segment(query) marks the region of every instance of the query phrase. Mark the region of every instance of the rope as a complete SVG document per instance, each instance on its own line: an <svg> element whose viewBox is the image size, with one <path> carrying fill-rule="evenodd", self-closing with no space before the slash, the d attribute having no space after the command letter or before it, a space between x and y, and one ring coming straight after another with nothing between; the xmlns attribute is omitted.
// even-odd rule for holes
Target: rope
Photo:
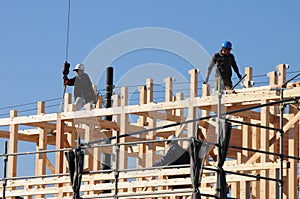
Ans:
<svg viewBox="0 0 300 199"><path fill-rule="evenodd" d="M66 61L68 60L69 46L70 29L70 14L71 4L71 0L68 0L68 11L67 20L67 24L66 39Z"/></svg>

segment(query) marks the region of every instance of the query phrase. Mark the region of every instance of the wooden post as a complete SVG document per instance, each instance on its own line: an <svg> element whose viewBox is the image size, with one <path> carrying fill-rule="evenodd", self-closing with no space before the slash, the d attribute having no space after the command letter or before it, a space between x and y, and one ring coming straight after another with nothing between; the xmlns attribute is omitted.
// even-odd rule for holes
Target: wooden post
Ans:
<svg viewBox="0 0 300 199"><path fill-rule="evenodd" d="M252 148L256 149L260 149L260 132L261 128L257 127L252 127L252 133L253 131L252 140L253 138L252 144ZM252 198L255 199L259 199L260 197L260 182L257 180L252 182L252 189L251 194L252 192ZM258 174L260 174L256 171L254 171L253 175ZM255 162L258 162L258 160L255 160Z"/></svg>
<svg viewBox="0 0 300 199"><path fill-rule="evenodd" d="M172 101L173 91L173 79L170 77L168 77L164 79L166 87L165 85L165 101L168 102Z"/></svg>
<svg viewBox="0 0 300 199"><path fill-rule="evenodd" d="M98 96L98 99L96 105L96 109L101 109L102 107L103 100L102 96Z"/></svg>
<svg viewBox="0 0 300 199"><path fill-rule="evenodd" d="M61 114L57 114L56 132L56 149L63 149L64 147L64 122L65 121L61 120ZM56 162L55 173L58 174L63 172L63 160L64 156L63 152L56 152Z"/></svg>
<svg viewBox="0 0 300 199"><path fill-rule="evenodd" d="M146 86L140 86L139 89L140 95L140 99L139 104L142 105L147 103L147 90ZM138 121L139 125L143 126L147 126L147 120L146 116L140 116Z"/></svg>
<svg viewBox="0 0 300 199"><path fill-rule="evenodd" d="M202 97L206 97L210 96L210 85L208 84L202 84ZM210 111L206 110L202 110L201 112L201 116L204 117L209 115L210 113ZM206 128L202 128L204 127L198 126L201 128L203 135L207 138L208 129ZM203 188L207 188L210 187L210 183L201 183L201 187ZM205 162L206 165L210 164L209 163L209 156L207 156ZM208 174L202 174L207 177L210 175ZM204 199L208 199L210 197L207 197L203 196Z"/></svg>
<svg viewBox="0 0 300 199"><path fill-rule="evenodd" d="M119 160L120 164L119 165L119 169L127 169L128 165L128 152L127 154L128 149L128 145L121 145L120 148L120 153ZM123 135L127 133L128 125L129 121L128 118L128 114L126 114L122 111L121 115L120 116L120 135ZM128 106L128 88L126 87L122 87L121 90L121 107L125 107ZM119 139L120 143L124 143L126 142L126 138L124 137Z"/></svg>
<svg viewBox="0 0 300 199"><path fill-rule="evenodd" d="M262 128L260 132L261 139L260 142L261 150L265 151L269 151L269 137L268 132L270 132L266 129ZM260 194L261 198L270 198L269 195L269 182L265 180L261 180L260 183ZM269 119L269 107L262 107L261 110L261 125L264 126L268 126L270 122ZM263 163L265 163L269 161L269 155L265 154L261 154L260 162ZM269 177L269 171L267 170L261 170L260 172L261 176ZM261 100L261 104L264 104L268 102L267 100Z"/></svg>
<svg viewBox="0 0 300 199"><path fill-rule="evenodd" d="M11 153L17 153L18 151L18 125L12 124L10 126L9 149L8 151L11 155ZM16 177L17 169L17 156L9 156L8 159L8 177ZM10 117L12 120L15 116L16 118L18 114L16 110L11 110L10 113Z"/></svg>
<svg viewBox="0 0 300 199"><path fill-rule="evenodd" d="M119 107L121 106L121 102L120 97L119 95L113 95L112 98L113 103L113 107ZM112 161L111 166L112 164L112 169L115 169L116 167L116 161L115 163L116 158L116 154L113 146L112 148L111 146L112 150ZM113 116L113 121L117 122L118 126L122 125L120 124L121 116L119 115L113 115L112 118ZM112 131L112 136L116 136L117 135L117 131L115 130ZM115 144L116 142L115 138L114 140L111 141L111 144Z"/></svg>
<svg viewBox="0 0 300 199"><path fill-rule="evenodd" d="M288 67L288 65L284 64L280 64L277 66L278 74L278 85L281 85L285 83L286 81L286 70Z"/></svg>
<svg viewBox="0 0 300 199"><path fill-rule="evenodd" d="M198 96L198 74L197 69L191 69L190 71L189 69L190 79L190 98L193 98Z"/></svg>
<svg viewBox="0 0 300 199"><path fill-rule="evenodd" d="M243 125L242 128L242 146L246 148L251 148L251 144L252 136L251 127L248 125ZM250 198L250 182L248 181L243 181L241 182L240 183L240 190L241 188L240 196L236 196L236 197L245 198ZM238 164L242 164L246 162L250 157L250 155L249 151L243 149L241 154L242 156L239 161L238 159ZM248 118L244 118L244 122L249 123L250 123L251 120Z"/></svg>
<svg viewBox="0 0 300 199"><path fill-rule="evenodd" d="M46 153L37 153L36 156L36 176L46 175L46 162L47 158ZM39 141L37 144L37 151L46 150L47 148L47 132L42 128L37 128L39 132ZM40 115L44 114L45 112L45 103L44 101L40 101L39 103L38 101L38 109L37 114ZM40 198L44 198L46 196L44 195L37 195L36 197ZM39 185L39 188L45 188L45 185Z"/></svg>
<svg viewBox="0 0 300 199"><path fill-rule="evenodd" d="M147 103L149 103L153 102L153 79L150 79L150 78L146 80L147 94Z"/></svg>
<svg viewBox="0 0 300 199"><path fill-rule="evenodd" d="M278 84L278 80L276 72L277 71L273 71L268 73L269 79L269 84L270 86L274 86Z"/></svg>
<svg viewBox="0 0 300 199"><path fill-rule="evenodd" d="M173 101L173 78L169 77L168 77L164 79L165 83L165 102L169 102ZM172 110L166 110L166 114L169 115L173 114L172 113Z"/></svg>
<svg viewBox="0 0 300 199"><path fill-rule="evenodd" d="M294 159L287 159L290 163L290 167L288 170L288 176L285 177L285 182L284 186L285 190L288 190L288 193L284 193L288 195L288 198L298 198L297 193L297 187L298 183L297 176L300 174L297 174L297 165L298 161ZM288 134L288 154L291 156L299 157L299 152L297 148L298 148L299 144L299 121L298 121L289 129ZM289 113L293 115L294 116L298 113L297 109L291 106L289 108Z"/></svg>
<svg viewBox="0 0 300 199"><path fill-rule="evenodd" d="M64 112L66 112L70 111L69 108L72 103L72 94L68 93L65 93L64 100Z"/></svg>
<svg viewBox="0 0 300 199"><path fill-rule="evenodd" d="M145 165L146 159L146 144L139 144L138 146L139 150L138 154L138 158L136 162L136 167L139 168L143 168L147 165ZM139 87L140 95L140 105L146 104L147 102L147 93L146 86L141 86ZM147 121L147 117L145 116L140 116L138 122L139 125L142 126L146 126L148 125ZM145 134L141 134L137 135L141 140L145 140L146 136ZM140 188L139 191L140 191L144 188ZM140 180L142 180L141 178Z"/></svg>
<svg viewBox="0 0 300 199"><path fill-rule="evenodd" d="M198 97L198 74L196 69L191 69L193 70L189 70L190 78L190 98L193 98ZM188 137L191 137L195 135L196 127L196 122L191 122L187 124L188 128ZM196 108L191 105L188 108L188 120L192 120L192 119L196 118Z"/></svg>
<svg viewBox="0 0 300 199"><path fill-rule="evenodd" d="M245 67L245 73L247 76L245 78L244 85L247 89L248 88L252 87L251 80L252 82L252 67Z"/></svg>

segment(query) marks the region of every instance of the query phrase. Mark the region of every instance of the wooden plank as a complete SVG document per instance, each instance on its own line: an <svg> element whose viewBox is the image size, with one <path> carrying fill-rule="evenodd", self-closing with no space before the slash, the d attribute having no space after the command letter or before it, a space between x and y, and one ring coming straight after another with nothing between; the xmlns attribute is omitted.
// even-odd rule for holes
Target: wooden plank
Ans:
<svg viewBox="0 0 300 199"><path fill-rule="evenodd" d="M268 130L266 129L261 129L260 134L260 142L261 150L266 151L270 150L269 149L269 139ZM260 196L263 198L269 198L269 185L268 181L265 180L261 180L263 181L260 181ZM264 126L268 126L269 124L269 107L264 107L262 108L261 109L261 125ZM263 163L265 163L269 161L268 157L270 156L266 154L261 154L260 158L260 162ZM261 176L268 177L269 177L269 171L267 170L263 170L261 171L260 172ZM262 100L261 103L264 104L268 102L267 100Z"/></svg>
<svg viewBox="0 0 300 199"><path fill-rule="evenodd" d="M190 98L198 97L198 73L197 69L194 68L194 69L189 70L190 78Z"/></svg>
<svg viewBox="0 0 300 199"><path fill-rule="evenodd" d="M84 117L90 117L112 115L117 114L121 114L123 110L128 114L137 114L143 112L163 110L183 108L186 108L190 106L199 108L209 106L212 104L214 104L210 97L201 98L197 97L198 98L190 98L185 100L179 101L169 102L155 103L150 103L143 105L133 105L122 108L118 107L109 108L105 109L93 109L89 111L63 112L61 116L62 120L67 120L76 119ZM247 92L227 95L225 95L223 99L224 103L231 103L231 104L244 102L259 101L263 95L266 100L279 100L279 97L276 93L276 91L270 90L263 90L252 92L250 87ZM35 115L28 117L29 116L16 117L11 119L5 118L0 119L0 126L6 126L12 124L21 124L41 122L50 122L56 121L57 117L56 112L55 114ZM292 89L285 91L285 97L295 97L299 95L300 91L300 87L296 87ZM247 90L246 88L242 90Z"/></svg>
<svg viewBox="0 0 300 199"><path fill-rule="evenodd" d="M35 165L36 170L35 172L36 176L46 175L46 160L47 158L46 153L37 153L36 156L36 167ZM39 134L39 142L37 143L36 150L39 151L46 150L47 148L47 132L42 128L38 128ZM38 101L38 109L37 114L39 114L40 115L45 113L45 103L44 101L40 101L39 103ZM44 196L46 195L37 195L37 197L42 198L46 197ZM39 187L44 188L46 187L42 185Z"/></svg>
<svg viewBox="0 0 300 199"><path fill-rule="evenodd" d="M298 114L300 113L297 109L291 106L290 105L289 110L290 113L296 115L292 118L298 118L297 122L294 122L294 125L289 127L288 136L288 154L291 156L299 157L299 152L298 148L299 144L299 118ZM284 184L284 186L285 194L290 198L296 198L298 197L297 192L298 185L297 176L299 175L297 171L297 164L299 161L293 159L289 159L290 164L290 168L288 170L288 174L285 179L287 179L288 182Z"/></svg>
<svg viewBox="0 0 300 199"><path fill-rule="evenodd" d="M9 146L8 153L17 153L18 151L18 125L12 124L10 126L10 131ZM9 156L8 159L8 166L9 164L8 171L8 177L15 177L17 173L17 156ZM17 117L17 113L18 114L16 110L11 110L10 113L10 118L12 119L15 117Z"/></svg>
<svg viewBox="0 0 300 199"><path fill-rule="evenodd" d="M57 124L56 131L57 129L56 136L56 149L63 149L64 147L64 138L65 140L64 131L64 122L61 118L61 116L59 113L57 116ZM55 173L58 174L63 172L63 160L64 156L63 152L56 152L56 158L55 160L56 164L55 169Z"/></svg>
<svg viewBox="0 0 300 199"><path fill-rule="evenodd" d="M243 84L245 88L249 88L253 86L251 85L252 77L253 72L251 71L253 71L252 67L248 67L250 66L246 67L245 68L245 72L246 76L244 82L244 84Z"/></svg>

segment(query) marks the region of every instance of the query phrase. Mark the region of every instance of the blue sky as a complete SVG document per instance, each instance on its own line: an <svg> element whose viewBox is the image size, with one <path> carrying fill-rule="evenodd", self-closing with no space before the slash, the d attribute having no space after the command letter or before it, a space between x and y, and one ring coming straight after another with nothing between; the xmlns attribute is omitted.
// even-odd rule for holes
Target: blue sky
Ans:
<svg viewBox="0 0 300 199"><path fill-rule="evenodd" d="M113 0L108 1L94 0L71 0L69 55L68 61L73 65L82 62L97 45L112 36L121 32L137 28L150 27L157 27L170 29L186 35L202 45L210 56L219 51L221 42L229 39L233 44L233 52L242 74L245 66L253 66L255 75L260 75L275 70L276 65L282 63L288 63L290 67L289 71L299 71L300 21L300 1L296 0L283 1L279 0L251 1L208 1L150 0L146 1L136 0L119 1ZM28 103L62 97L63 86L61 72L65 57L68 0L0 0L0 55L2 74L0 81L1 89L0 108L18 104ZM121 77L125 71L136 65L154 62L170 65L181 69L186 74L191 67L185 62L165 52L157 51L144 51L144 52L128 54L117 60L113 65L122 66L122 70L115 70L115 77ZM0 110L4 113L9 112L5 108ZM68 88L68 92L72 92L72 88ZM71 71L70 76L75 75Z"/></svg>
<svg viewBox="0 0 300 199"><path fill-rule="evenodd" d="M74 66L77 62L82 62L86 57L98 44L111 36L130 29L148 27L157 27L166 28L180 32L190 37L199 43L211 55L219 50L220 43L225 40L230 40L233 44L233 51L241 71L247 66L254 66L254 74L264 74L275 69L276 64L287 63L291 66L290 71L298 71L299 63L298 58L300 42L300 15L299 10L300 2L296 0L284 1L193 1L184 1L170 0L160 1L156 0L146 1L135 0L127 1L101 1L97 0L81 1L71 0L70 34L69 57L68 61ZM44 1L34 0L1 0L0 5L0 53L2 73L1 83L2 87L2 93L0 103L0 107L31 102L59 97L62 95L61 70L62 64L65 60L67 13L68 0L48 0ZM130 68L130 63L138 62L139 64L169 59L158 52L150 56L126 56L117 64ZM188 71L190 66L184 66ZM115 75L120 75L116 69ZM71 71L70 76L74 75Z"/></svg>

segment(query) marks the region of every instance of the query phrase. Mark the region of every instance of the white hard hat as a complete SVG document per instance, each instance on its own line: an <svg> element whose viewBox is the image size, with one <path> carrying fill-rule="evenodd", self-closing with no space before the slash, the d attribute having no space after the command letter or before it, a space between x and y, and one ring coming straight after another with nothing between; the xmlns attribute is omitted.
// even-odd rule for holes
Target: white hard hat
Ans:
<svg viewBox="0 0 300 199"><path fill-rule="evenodd" d="M80 70L84 71L85 69L85 68L84 64L80 64L82 63L78 64L77 64L73 70L73 71Z"/></svg>
<svg viewBox="0 0 300 199"><path fill-rule="evenodd" d="M176 140L176 136L174 135L170 135L167 139L167 144L172 143L170 142L174 141L175 138Z"/></svg>

